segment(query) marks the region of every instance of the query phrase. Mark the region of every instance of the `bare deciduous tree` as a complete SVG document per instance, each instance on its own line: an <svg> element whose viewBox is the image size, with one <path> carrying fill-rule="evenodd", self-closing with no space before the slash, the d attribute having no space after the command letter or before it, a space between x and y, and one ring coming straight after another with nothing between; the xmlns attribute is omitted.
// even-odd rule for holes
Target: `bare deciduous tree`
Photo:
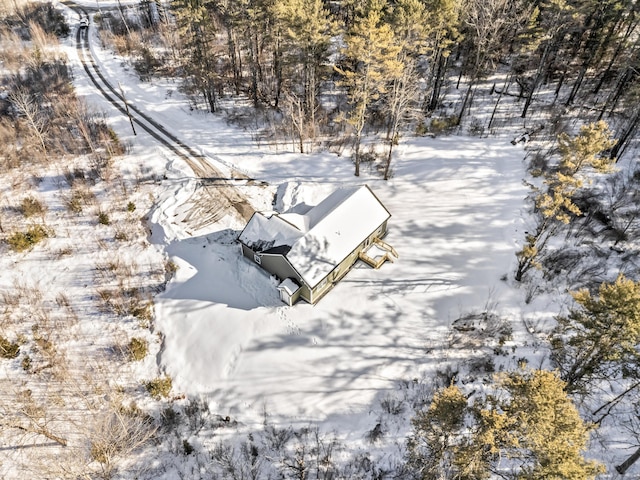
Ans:
<svg viewBox="0 0 640 480"><path fill-rule="evenodd" d="M10 94L9 98L14 107L25 120L30 129L31 129L38 139L42 152L46 155L47 151L46 142L46 133L47 119L42 113L41 107L38 103L33 95L22 88L18 88Z"/></svg>
<svg viewBox="0 0 640 480"><path fill-rule="evenodd" d="M508 33L519 28L529 17L529 10L524 3L519 0L468 0L464 20L471 45L468 54L469 72L469 84L463 98L462 105L455 123L459 124L471 100L472 93L478 82L486 73L489 68L495 63L506 46L504 40Z"/></svg>
<svg viewBox="0 0 640 480"><path fill-rule="evenodd" d="M387 96L386 108L388 112L389 120L387 135L388 149L384 172L384 179L388 181L390 174L390 168L392 160L393 149L399 140L401 125L409 119L411 114L411 108L414 104L417 98L419 90L419 84L414 62L409 59L405 59L404 66L399 75L394 79Z"/></svg>

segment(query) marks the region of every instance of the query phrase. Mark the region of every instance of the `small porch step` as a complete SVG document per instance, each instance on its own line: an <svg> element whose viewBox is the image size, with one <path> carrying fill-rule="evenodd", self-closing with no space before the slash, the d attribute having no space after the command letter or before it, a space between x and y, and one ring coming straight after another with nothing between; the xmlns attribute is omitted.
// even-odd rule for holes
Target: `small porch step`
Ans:
<svg viewBox="0 0 640 480"><path fill-rule="evenodd" d="M387 261L393 262L399 257L395 249L387 243L376 237L368 247L359 253L358 258L373 268L377 269Z"/></svg>

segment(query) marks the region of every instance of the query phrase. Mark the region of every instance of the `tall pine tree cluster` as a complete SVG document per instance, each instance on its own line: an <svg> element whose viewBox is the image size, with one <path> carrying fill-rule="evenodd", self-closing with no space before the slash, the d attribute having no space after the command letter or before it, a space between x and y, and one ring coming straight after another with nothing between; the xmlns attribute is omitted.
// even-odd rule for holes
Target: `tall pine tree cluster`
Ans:
<svg viewBox="0 0 640 480"><path fill-rule="evenodd" d="M640 119L635 107L639 89L638 24L640 20L635 0L189 0L171 0L171 9L178 35L177 48L181 71L190 90L205 100L208 110L215 111L221 96L245 95L256 107L272 109L300 153L316 147L323 138L346 136L352 141L356 176L363 158L363 140L369 135L388 147L381 156L385 179L389 177L394 146L402 135L424 130L433 119L435 128L452 128L470 119L480 88L486 94L490 77L500 73L502 79L489 91L494 102L492 119L482 129L495 128L505 96L517 97L518 116L525 118L562 107L568 115L587 104L591 121L606 120L618 140L610 156L619 157L633 137Z"/></svg>
<svg viewBox="0 0 640 480"><path fill-rule="evenodd" d="M491 386L492 391L485 399L471 402L458 387L453 385L437 391L427 409L419 412L412 421L413 429L408 442L407 464L410 478L422 480L480 480L492 478L539 480L593 479L605 470L599 463L585 459L591 426L582 420L578 411L565 390L565 384L555 373L542 370L525 370L499 375Z"/></svg>

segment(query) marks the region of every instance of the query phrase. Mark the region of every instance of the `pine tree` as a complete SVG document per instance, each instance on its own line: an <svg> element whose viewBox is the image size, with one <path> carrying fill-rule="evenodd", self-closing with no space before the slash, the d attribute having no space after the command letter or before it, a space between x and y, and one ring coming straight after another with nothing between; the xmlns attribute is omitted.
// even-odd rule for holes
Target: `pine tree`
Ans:
<svg viewBox="0 0 640 480"><path fill-rule="evenodd" d="M460 123L466 109L470 107L472 93L477 83L490 69L508 45L506 39L513 36L513 30L517 31L527 24L530 14L529 10L531 6L529 2L508 0L468 0L466 4L464 22L466 28L464 32L466 42L465 69L468 73L469 83L463 98L461 107L456 119L456 125Z"/></svg>
<svg viewBox="0 0 640 480"><path fill-rule="evenodd" d="M298 134L300 153L304 151L303 142L308 133L314 139L316 130L316 114L319 106L318 97L321 85L328 75L328 70L325 66L328 62L331 35L335 29L335 24L330 18L329 13L323 6L322 0L284 0L273 4L274 16L283 27L283 88L288 100L288 107L300 106L291 110L296 115L290 119L295 123Z"/></svg>
<svg viewBox="0 0 640 480"><path fill-rule="evenodd" d="M172 7L175 13L178 29L182 44L183 67L187 76L191 81L196 90L203 95L211 112L216 111L216 102L219 78L216 68L218 54L215 45L217 31L206 0L173 0Z"/></svg>
<svg viewBox="0 0 640 480"><path fill-rule="evenodd" d="M582 188L586 169L591 168L600 173L608 173L613 171L613 161L606 155L601 154L616 145L606 123L600 121L582 126L578 135L571 137L564 132L558 136L559 151L561 156L558 168L547 175L544 181L545 189L537 192L534 199L535 209L539 216L535 232L527 234L523 248L516 253L518 264L515 276L516 281L521 281L525 273L532 268L540 268L539 257L559 224L568 224L573 218L583 214L574 201L575 194Z"/></svg>
<svg viewBox="0 0 640 480"><path fill-rule="evenodd" d="M357 19L353 28L346 37L346 46L342 52L351 67L337 70L343 77L343 84L347 89L350 107L347 117L347 122L354 129L354 149L355 175L359 177L361 156L361 142L368 114L373 102L379 98L380 94L386 91L388 79L393 78L402 67L398 59L400 48L394 40L394 35L390 26L383 21L384 0L369 0L365 9L364 16Z"/></svg>
<svg viewBox="0 0 640 480"><path fill-rule="evenodd" d="M629 55L635 51L634 44L637 45L637 37L634 33L640 24L640 16L637 15L638 7L636 0L623 0L614 5L614 9L618 11L620 17L618 26L611 31L612 37L603 47L603 60L609 55L607 64L604 70L599 73L600 78L596 86L593 91L594 95L598 93L603 86L613 77L611 73L615 66L617 70L625 70L632 62Z"/></svg>
<svg viewBox="0 0 640 480"><path fill-rule="evenodd" d="M273 16L273 12L271 7L276 0L248 0L248 4L244 14L243 30L244 48L246 52L246 61L250 74L250 86L249 91L255 107L265 104L271 104L277 109L278 105L282 75L280 62L282 53L280 47L282 31L282 26Z"/></svg>
<svg viewBox="0 0 640 480"><path fill-rule="evenodd" d="M444 83L449 63L450 54L455 45L463 39L461 32L462 16L465 6L463 0L435 0L425 3L425 19L423 23L425 27L426 45L430 68L427 76L427 84L428 90L425 100L426 112L433 112L438 106L442 87Z"/></svg>
<svg viewBox="0 0 640 480"><path fill-rule="evenodd" d="M572 104L581 88L587 72L601 62L610 45L619 43L618 35L625 30L623 26L629 16L634 16L635 2L627 0L590 0L581 2L578 8L583 10L585 20L583 26L582 36L575 54L576 59L582 61L570 93L566 101L566 105Z"/></svg>
<svg viewBox="0 0 640 480"><path fill-rule="evenodd" d="M486 424L485 431L491 433L491 438L484 437L484 441L493 441L489 444L500 451L500 457L517 461L518 469L514 478L525 480L543 480L592 479L604 471L603 466L594 461L588 461L582 456L588 445L590 427L582 420L577 409L565 391L565 383L553 372L541 370L526 372L512 372L498 378L497 387L506 393L489 399L487 407L481 410L481 417Z"/></svg>
<svg viewBox="0 0 640 480"><path fill-rule="evenodd" d="M636 370L640 357L637 346L640 342L640 285L620 274L614 283L604 283L600 285L597 297L585 289L571 293L578 306L571 310L568 316L558 318L559 328L553 342L554 350L554 357L562 372L562 377L567 383L567 388L571 391L580 390L591 380L615 376L623 371L637 378L640 374Z"/></svg>
<svg viewBox="0 0 640 480"><path fill-rule="evenodd" d="M468 400L458 387L452 385L436 392L428 410L419 413L412 419L413 431L408 443L407 467L414 478L422 480L442 480L467 479L481 480L489 477L489 468L488 457L484 453L484 443L476 443L471 429L467 428L467 424L473 421L473 408L468 405Z"/></svg>
<svg viewBox="0 0 640 480"><path fill-rule="evenodd" d="M614 162L609 156L600 154L611 149L616 143L612 136L608 126L603 120L582 126L578 135L572 138L568 134L563 133L558 136L558 141L561 157L560 170L568 175L575 175L584 168L591 167L601 173L608 173L612 171L612 165Z"/></svg>
<svg viewBox="0 0 640 480"><path fill-rule="evenodd" d="M521 116L525 118L534 96L543 79L551 67L551 63L562 43L572 22L571 18L575 10L566 0L546 0L541 3L540 8L535 8L535 20L526 33L529 37L524 46L525 49L539 51L539 58L536 72L528 88L524 107Z"/></svg>
<svg viewBox="0 0 640 480"><path fill-rule="evenodd" d="M428 40L429 27L427 23L429 19L427 10L425 4L419 0L396 0L387 15L387 21L393 29L397 41L402 44L403 51L406 55L415 56L425 53L428 48L427 44Z"/></svg>
<svg viewBox="0 0 640 480"><path fill-rule="evenodd" d="M596 462L586 460L583 455L588 445L590 426L581 419L577 409L566 393L564 382L553 372L538 370L511 372L497 376L490 387L495 393L478 399L471 405L459 388L453 385L437 391L427 411L418 412L412 420L413 429L408 442L407 469L414 478L422 480L482 480L490 477L491 473L497 473L500 477L525 480L541 480L594 479L604 468Z"/></svg>
<svg viewBox="0 0 640 480"><path fill-rule="evenodd" d="M611 150L609 155L612 159L620 157L633 139L638 127L640 123L640 111L637 107L640 96L640 84L625 81L623 85L619 85L619 95L623 100L623 104L626 111L622 113L622 116L627 118L618 134L618 141ZM626 66L624 78L629 78L637 75L637 71L632 67ZM614 99L611 109L613 110L619 99Z"/></svg>
<svg viewBox="0 0 640 480"><path fill-rule="evenodd" d="M539 217L534 233L527 233L525 237L525 243L522 249L516 253L518 264L515 276L515 281L521 281L525 273L532 268L542 268L538 258L558 228L560 224L569 224L572 218L582 213L573 199L577 191L582 185L581 179L572 175L565 175L559 171L555 171L547 176L544 182L546 189L537 192L534 199L535 210Z"/></svg>
<svg viewBox="0 0 640 480"><path fill-rule="evenodd" d="M220 20L225 26L227 33L227 47L236 93L240 93L244 86L255 107L265 104L270 104L277 107L280 92L279 88L282 76L279 61L282 54L280 47L282 29L273 15L273 5L276 0L211 0L215 5L215 9Z"/></svg>
<svg viewBox="0 0 640 480"><path fill-rule="evenodd" d="M218 0L214 5L216 14L226 31L227 53L229 63L228 67L231 71L232 81L236 96L240 94L243 82L243 59L241 43L241 38L244 27L244 12L246 11L248 0Z"/></svg>

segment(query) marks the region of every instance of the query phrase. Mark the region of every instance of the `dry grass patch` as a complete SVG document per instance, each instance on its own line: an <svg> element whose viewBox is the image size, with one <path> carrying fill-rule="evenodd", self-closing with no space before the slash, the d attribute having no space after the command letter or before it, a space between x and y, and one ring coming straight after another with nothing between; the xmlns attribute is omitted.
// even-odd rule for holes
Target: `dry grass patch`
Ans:
<svg viewBox="0 0 640 480"><path fill-rule="evenodd" d="M82 186L73 186L70 195L65 198L64 201L66 208L72 213L78 214L82 213L85 207L93 205L95 202L95 196L89 188Z"/></svg>
<svg viewBox="0 0 640 480"><path fill-rule="evenodd" d="M16 343L14 343L2 336L0 336L0 357L7 359L11 359L15 358L19 355L20 351L20 346Z"/></svg>
<svg viewBox="0 0 640 480"><path fill-rule="evenodd" d="M143 359L147 356L148 352L148 343L146 340L139 338L135 337L130 340L127 346L127 354L129 359L133 361L139 361Z"/></svg>
<svg viewBox="0 0 640 480"><path fill-rule="evenodd" d="M23 199L20 205L20 210L23 215L27 218L35 216L42 216L46 211L46 207L37 199L31 196L30 196Z"/></svg>

